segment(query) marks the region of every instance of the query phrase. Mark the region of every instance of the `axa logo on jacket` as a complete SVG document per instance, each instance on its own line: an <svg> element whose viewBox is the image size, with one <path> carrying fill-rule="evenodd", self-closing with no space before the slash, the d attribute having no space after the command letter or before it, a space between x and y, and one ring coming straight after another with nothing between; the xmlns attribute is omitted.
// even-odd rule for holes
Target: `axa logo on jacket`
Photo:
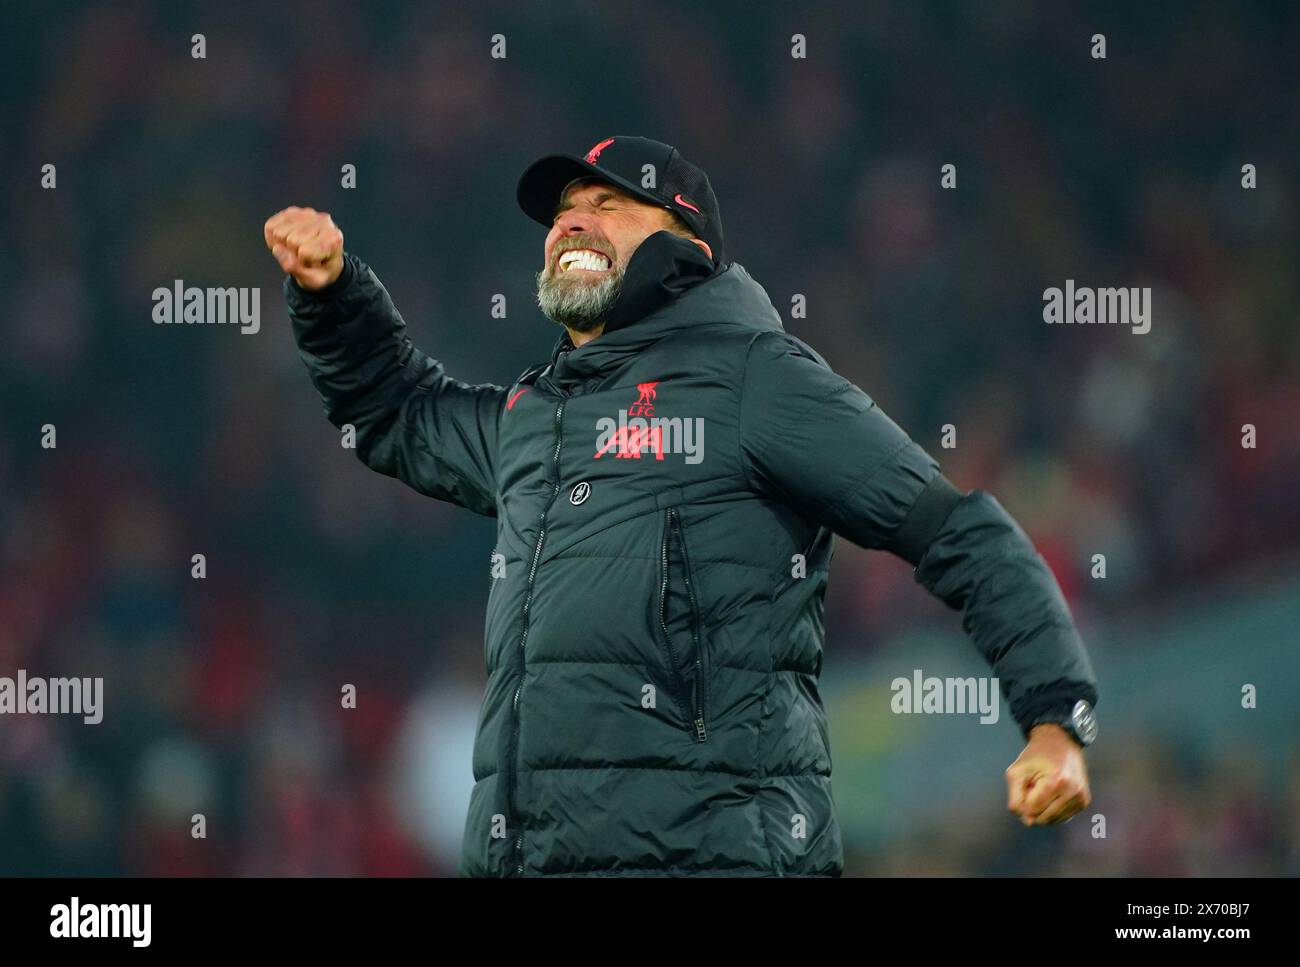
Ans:
<svg viewBox="0 0 1300 967"><path fill-rule="evenodd" d="M603 417L598 420L595 460L611 454L617 459L640 459L643 453L652 454L654 459L663 461L666 454L684 454L686 464L699 464L704 458L704 417L655 416L655 408L660 380L637 383L637 399L625 409L619 409L617 418Z"/></svg>

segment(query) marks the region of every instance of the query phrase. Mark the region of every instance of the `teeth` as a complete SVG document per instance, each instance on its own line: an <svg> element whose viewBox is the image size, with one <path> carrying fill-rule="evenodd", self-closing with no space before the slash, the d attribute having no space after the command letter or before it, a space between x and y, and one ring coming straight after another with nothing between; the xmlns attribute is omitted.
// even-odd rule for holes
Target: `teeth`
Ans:
<svg viewBox="0 0 1300 967"><path fill-rule="evenodd" d="M605 256L590 250L570 250L562 254L558 264L561 271L567 271L575 268L596 271L607 270L610 266L610 262Z"/></svg>

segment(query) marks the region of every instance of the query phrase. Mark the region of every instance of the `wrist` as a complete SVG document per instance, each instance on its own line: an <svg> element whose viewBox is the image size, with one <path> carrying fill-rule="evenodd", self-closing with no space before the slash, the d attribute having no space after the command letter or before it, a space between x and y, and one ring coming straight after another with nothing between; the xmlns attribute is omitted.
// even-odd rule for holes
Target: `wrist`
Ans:
<svg viewBox="0 0 1300 967"><path fill-rule="evenodd" d="M339 274L335 279L325 285L318 288L309 288L301 285L292 275L287 276L288 284L294 292L302 298L309 300L326 301L332 299L349 286L355 275L354 267L350 258L346 252L342 255L342 262Z"/></svg>
<svg viewBox="0 0 1300 967"><path fill-rule="evenodd" d="M1090 702L1081 699L1070 703L1066 703L1046 709L1035 715L1025 724L1024 733L1026 740L1039 735L1051 735L1053 729L1063 733L1072 741L1083 749L1094 742L1097 731L1096 717Z"/></svg>

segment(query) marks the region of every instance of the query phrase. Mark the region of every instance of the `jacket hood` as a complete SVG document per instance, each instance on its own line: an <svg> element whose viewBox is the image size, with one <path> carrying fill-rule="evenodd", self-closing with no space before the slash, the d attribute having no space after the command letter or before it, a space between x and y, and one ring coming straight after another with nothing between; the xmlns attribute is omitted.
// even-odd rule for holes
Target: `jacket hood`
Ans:
<svg viewBox="0 0 1300 967"><path fill-rule="evenodd" d="M633 354L675 330L705 323L759 329L783 330L780 317L763 287L736 261L717 267L695 243L663 230L646 237L629 261L619 296L610 311L602 335L576 349L565 332L553 350L547 375L561 385L599 375Z"/></svg>

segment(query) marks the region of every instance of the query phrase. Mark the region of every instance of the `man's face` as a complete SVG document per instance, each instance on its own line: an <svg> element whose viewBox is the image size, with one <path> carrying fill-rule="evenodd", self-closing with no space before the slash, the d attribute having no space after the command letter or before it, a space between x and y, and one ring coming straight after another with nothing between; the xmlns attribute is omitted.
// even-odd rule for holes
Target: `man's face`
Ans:
<svg viewBox="0 0 1300 967"><path fill-rule="evenodd" d="M537 275L538 304L545 316L581 333L597 328L618 296L628 260L646 237L668 227L670 215L665 209L644 203L611 184L585 178L566 189L545 242L545 266Z"/></svg>

